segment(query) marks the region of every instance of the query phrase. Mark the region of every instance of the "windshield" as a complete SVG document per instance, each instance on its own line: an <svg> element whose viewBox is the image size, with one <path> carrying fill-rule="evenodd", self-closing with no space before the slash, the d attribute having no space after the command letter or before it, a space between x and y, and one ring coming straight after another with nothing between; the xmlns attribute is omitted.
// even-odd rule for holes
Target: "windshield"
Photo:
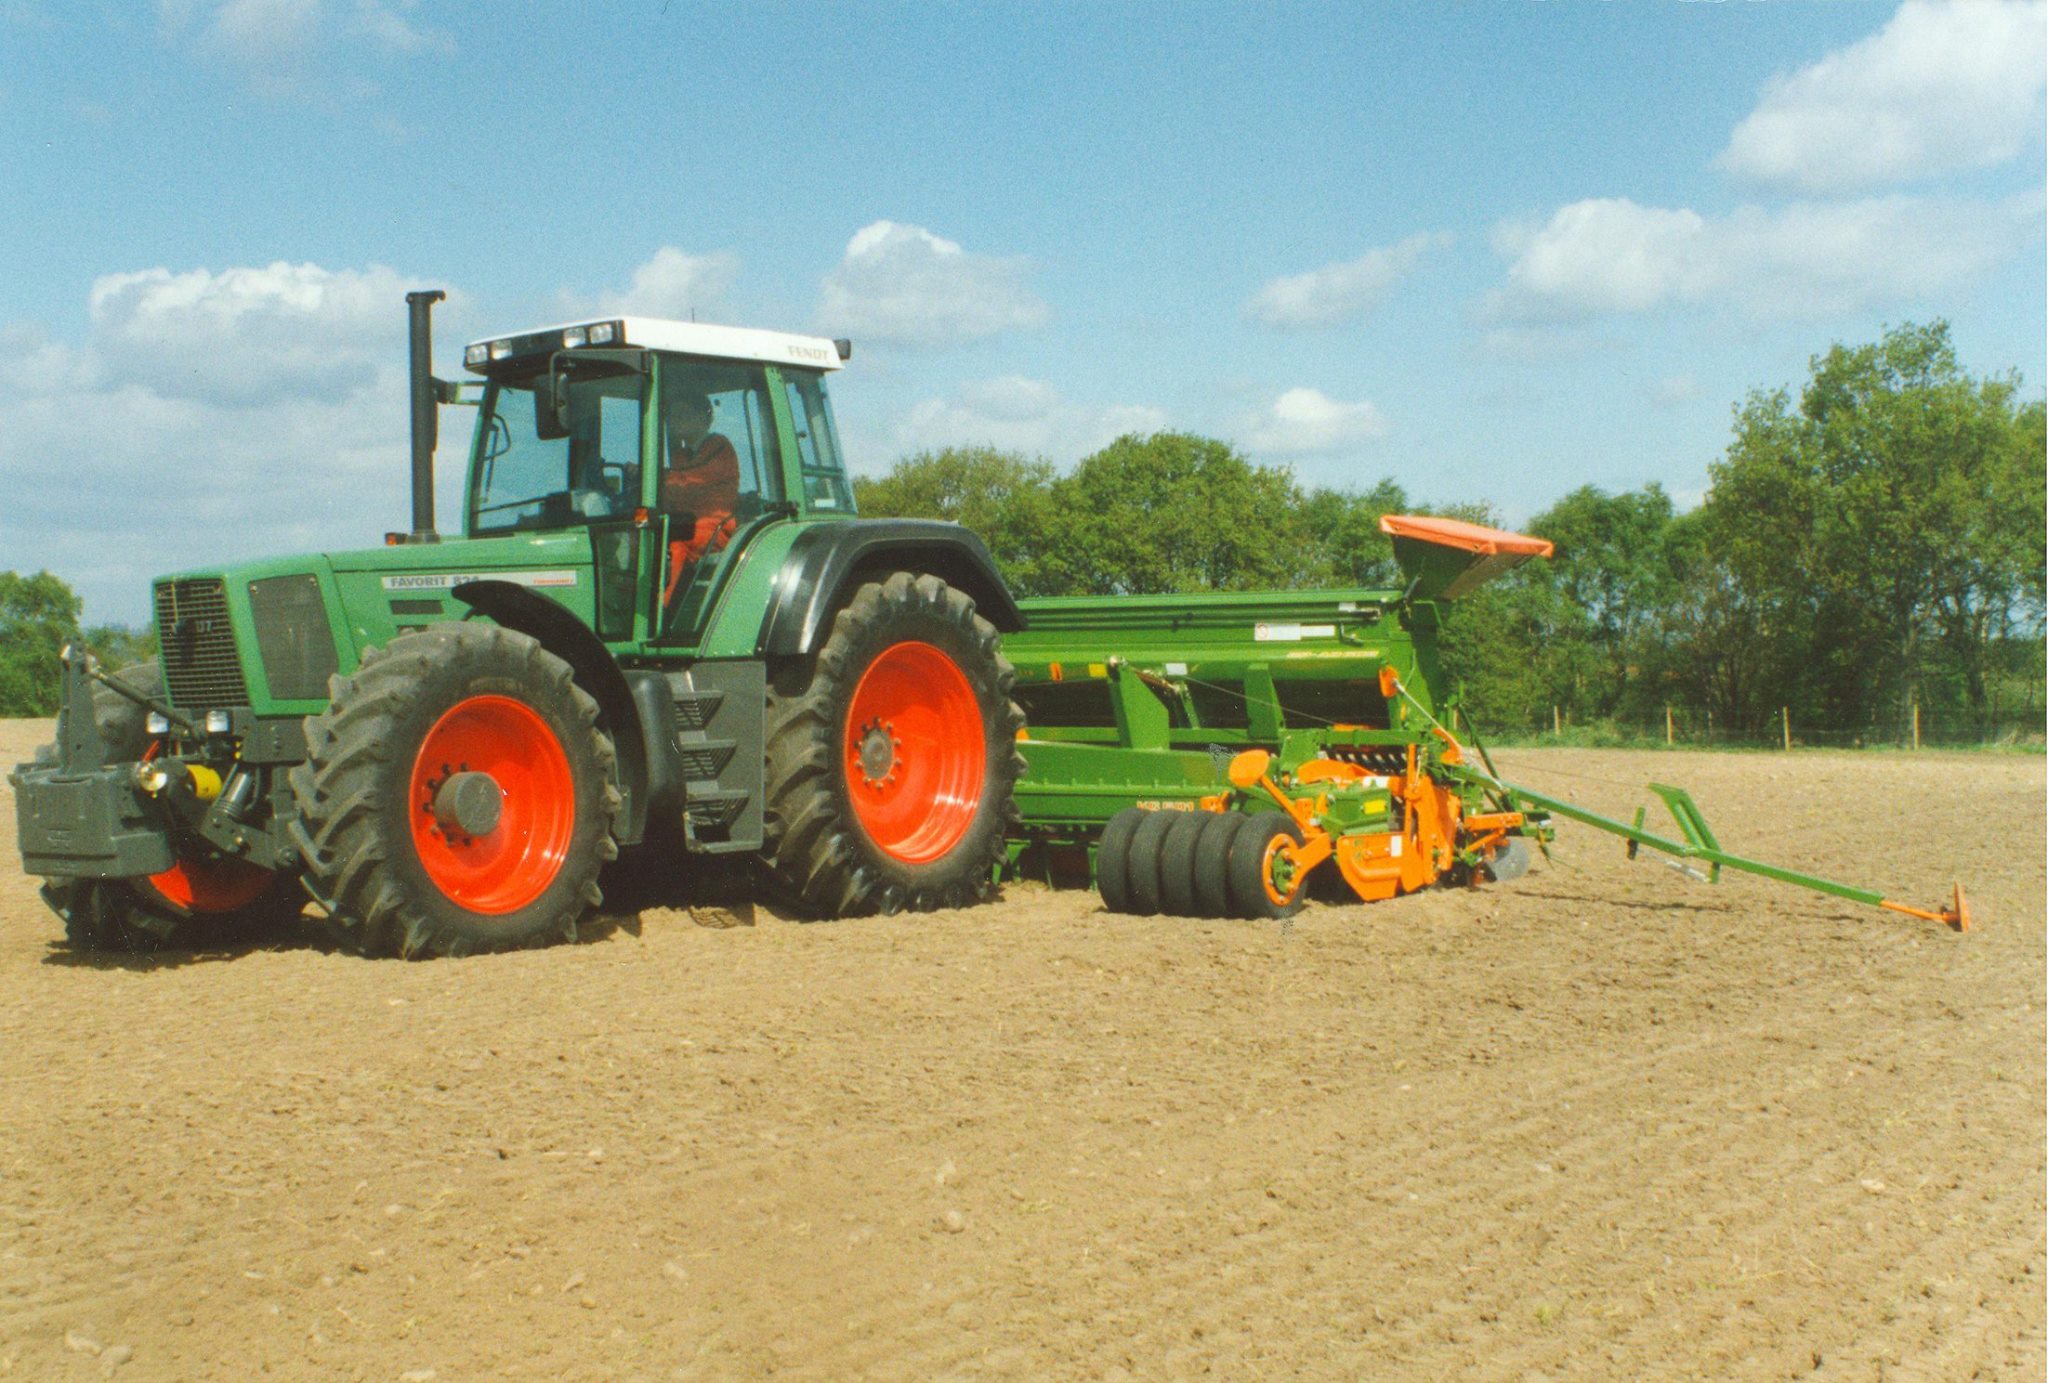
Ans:
<svg viewBox="0 0 2048 1383"><path fill-rule="evenodd" d="M567 526L631 515L639 501L644 375L612 364L568 361L567 435L546 399L548 376L545 371L524 379L494 380L485 393L479 425L481 440L471 497L470 533L475 534Z"/></svg>

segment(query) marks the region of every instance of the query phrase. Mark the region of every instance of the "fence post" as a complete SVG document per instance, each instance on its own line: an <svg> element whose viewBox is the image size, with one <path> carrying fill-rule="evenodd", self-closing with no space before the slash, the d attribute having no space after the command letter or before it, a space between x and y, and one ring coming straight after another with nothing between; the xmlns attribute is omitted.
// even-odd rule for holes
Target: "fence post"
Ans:
<svg viewBox="0 0 2048 1383"><path fill-rule="evenodd" d="M1667 748L1674 744L1673 714L1671 706L1667 703L1666 710L1666 736Z"/></svg>
<svg viewBox="0 0 2048 1383"><path fill-rule="evenodd" d="M1789 721L1789 706L1781 706L1781 713L1783 729L1783 746L1788 753L1792 746Z"/></svg>
<svg viewBox="0 0 2048 1383"><path fill-rule="evenodd" d="M1561 713L1558 705L1554 702L1553 707L1553 731L1554 735L1561 734Z"/></svg>
<svg viewBox="0 0 2048 1383"><path fill-rule="evenodd" d="M1920 706L1916 698L1912 704L1912 747L1917 752L1921 747L1921 719Z"/></svg>

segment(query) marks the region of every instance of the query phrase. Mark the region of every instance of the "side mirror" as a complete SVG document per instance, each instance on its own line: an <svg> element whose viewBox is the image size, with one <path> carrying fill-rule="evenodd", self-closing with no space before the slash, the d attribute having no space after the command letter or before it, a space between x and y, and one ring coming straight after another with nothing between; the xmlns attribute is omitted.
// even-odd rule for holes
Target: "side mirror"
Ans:
<svg viewBox="0 0 2048 1383"><path fill-rule="evenodd" d="M568 381L566 372L558 365L535 380L534 392L535 406L535 434L541 440L560 440L570 434Z"/></svg>

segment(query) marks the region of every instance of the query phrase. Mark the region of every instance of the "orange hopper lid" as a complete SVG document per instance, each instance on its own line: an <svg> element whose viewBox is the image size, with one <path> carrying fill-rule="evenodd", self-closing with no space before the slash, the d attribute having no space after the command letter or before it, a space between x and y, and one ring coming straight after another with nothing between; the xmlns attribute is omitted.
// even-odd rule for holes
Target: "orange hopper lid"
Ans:
<svg viewBox="0 0 2048 1383"><path fill-rule="evenodd" d="M1392 536L1412 538L1439 546L1454 548L1478 554L1551 557L1555 546L1548 540L1509 532L1450 518L1387 514L1380 519L1381 531Z"/></svg>
<svg viewBox="0 0 2048 1383"><path fill-rule="evenodd" d="M1534 557L1549 557L1555 549L1550 541L1447 518L1388 514L1380 519L1381 530L1392 536L1395 556L1409 582L1407 596L1426 601L1453 600Z"/></svg>

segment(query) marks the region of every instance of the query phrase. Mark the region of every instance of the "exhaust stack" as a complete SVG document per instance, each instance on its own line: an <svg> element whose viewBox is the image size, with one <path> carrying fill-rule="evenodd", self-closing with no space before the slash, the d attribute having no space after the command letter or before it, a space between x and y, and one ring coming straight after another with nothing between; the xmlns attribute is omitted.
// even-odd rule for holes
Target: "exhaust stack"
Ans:
<svg viewBox="0 0 2048 1383"><path fill-rule="evenodd" d="M431 372L431 306L447 296L443 290L418 290L406 293L409 315L412 501L412 528L406 540L413 543L433 543L439 540L434 521L433 455L437 444L439 387Z"/></svg>

